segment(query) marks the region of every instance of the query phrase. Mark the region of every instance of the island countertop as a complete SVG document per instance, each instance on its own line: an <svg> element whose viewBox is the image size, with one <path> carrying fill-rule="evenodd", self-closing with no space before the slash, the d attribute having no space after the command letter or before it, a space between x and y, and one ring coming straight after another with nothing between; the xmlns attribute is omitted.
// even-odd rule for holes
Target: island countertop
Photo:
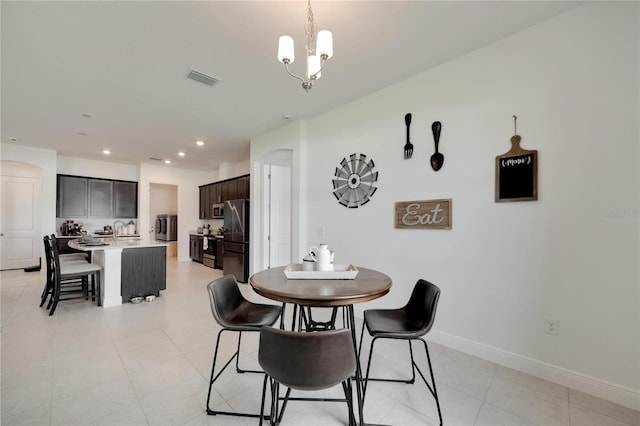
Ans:
<svg viewBox="0 0 640 426"><path fill-rule="evenodd" d="M84 251L107 250L117 249L136 248L166 246L166 242L144 239L130 239L123 238L121 239L112 239L103 241L103 245L88 245L80 243L79 239L68 242L68 246L74 249Z"/></svg>

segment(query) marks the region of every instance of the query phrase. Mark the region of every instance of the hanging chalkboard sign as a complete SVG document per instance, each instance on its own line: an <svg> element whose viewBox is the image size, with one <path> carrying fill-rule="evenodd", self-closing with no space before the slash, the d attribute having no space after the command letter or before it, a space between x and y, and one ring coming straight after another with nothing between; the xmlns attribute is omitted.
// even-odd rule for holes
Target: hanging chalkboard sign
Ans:
<svg viewBox="0 0 640 426"><path fill-rule="evenodd" d="M516 134L511 139L512 146L511 150L504 154L496 157L495 202L527 201L533 201L538 199L537 184L537 150L525 150L520 147L521 137ZM514 115L514 121L518 118Z"/></svg>

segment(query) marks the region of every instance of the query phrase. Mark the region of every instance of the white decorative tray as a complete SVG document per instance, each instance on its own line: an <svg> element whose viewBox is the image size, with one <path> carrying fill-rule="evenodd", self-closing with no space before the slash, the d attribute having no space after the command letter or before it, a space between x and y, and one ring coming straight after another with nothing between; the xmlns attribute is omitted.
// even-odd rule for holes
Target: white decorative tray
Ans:
<svg viewBox="0 0 640 426"><path fill-rule="evenodd" d="M302 264L290 264L284 268L284 275L289 279L311 279L309 280L318 279L355 279L359 271L356 267L350 264L348 265L340 265L336 264L333 271L304 271L302 268Z"/></svg>

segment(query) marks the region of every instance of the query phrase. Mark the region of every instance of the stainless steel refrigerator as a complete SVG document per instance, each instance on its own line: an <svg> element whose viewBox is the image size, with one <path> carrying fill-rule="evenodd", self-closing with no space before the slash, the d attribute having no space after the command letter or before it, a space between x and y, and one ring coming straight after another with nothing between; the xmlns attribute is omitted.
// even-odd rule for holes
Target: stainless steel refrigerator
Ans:
<svg viewBox="0 0 640 426"><path fill-rule="evenodd" d="M224 207L224 230L223 234L224 238L223 270L224 274L233 274L239 282L246 283L249 277L249 200L243 199L226 201Z"/></svg>

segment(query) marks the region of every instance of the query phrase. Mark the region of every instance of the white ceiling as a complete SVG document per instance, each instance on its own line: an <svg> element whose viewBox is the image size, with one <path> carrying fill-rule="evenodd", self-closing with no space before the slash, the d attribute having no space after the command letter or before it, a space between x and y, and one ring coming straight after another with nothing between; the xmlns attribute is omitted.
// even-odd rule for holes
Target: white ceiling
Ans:
<svg viewBox="0 0 640 426"><path fill-rule="evenodd" d="M1 118L2 142L55 149L60 155L128 163L153 162L150 157L173 160L172 166L209 171L217 169L220 163L248 160L250 138L284 123L283 114L294 119L312 117L521 30L578 5L575 1L506 1L315 1L312 5L318 28L333 31L334 53L314 88L307 94L276 59L278 37L285 33L295 38L297 60L291 68L303 75L304 24L306 19L306 1L93 2L1 2ZM185 78L191 68L221 80L212 88ZM194 145L198 138L207 142L201 149ZM104 148L113 151L108 159L101 153ZM187 155L179 159L177 151L184 150Z"/></svg>

